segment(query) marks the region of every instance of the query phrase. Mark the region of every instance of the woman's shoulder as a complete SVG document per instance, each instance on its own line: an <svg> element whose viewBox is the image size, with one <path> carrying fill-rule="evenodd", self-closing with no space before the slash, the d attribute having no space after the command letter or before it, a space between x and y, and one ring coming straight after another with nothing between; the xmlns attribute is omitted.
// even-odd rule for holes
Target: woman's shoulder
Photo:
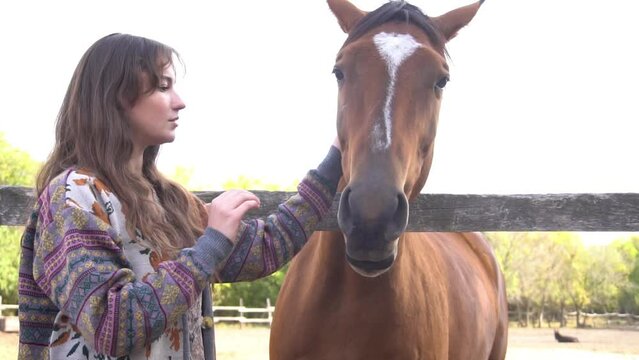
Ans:
<svg viewBox="0 0 639 360"><path fill-rule="evenodd" d="M92 170L73 167L65 170L51 180L47 188L50 201L60 205L71 206L86 210L94 210L96 206L103 202L105 198L110 198L112 194L111 190L106 186L105 182L98 178Z"/></svg>

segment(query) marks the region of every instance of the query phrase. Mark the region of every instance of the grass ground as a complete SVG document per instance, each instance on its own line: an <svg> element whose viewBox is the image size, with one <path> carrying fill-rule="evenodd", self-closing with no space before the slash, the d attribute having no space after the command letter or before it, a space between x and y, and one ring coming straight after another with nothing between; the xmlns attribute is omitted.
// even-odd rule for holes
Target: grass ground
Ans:
<svg viewBox="0 0 639 360"><path fill-rule="evenodd" d="M639 360L639 331L623 330L589 329L562 329L561 333L579 337L580 343L560 344L554 340L552 329L545 328L539 329L531 329L511 328L509 332L509 343L507 360L530 360L534 359L553 360L579 359L584 360ZM268 360L269 329L262 327L245 327L241 330L238 326L222 325L216 325L216 341L218 360ZM17 333L0 333L0 360L17 359Z"/></svg>

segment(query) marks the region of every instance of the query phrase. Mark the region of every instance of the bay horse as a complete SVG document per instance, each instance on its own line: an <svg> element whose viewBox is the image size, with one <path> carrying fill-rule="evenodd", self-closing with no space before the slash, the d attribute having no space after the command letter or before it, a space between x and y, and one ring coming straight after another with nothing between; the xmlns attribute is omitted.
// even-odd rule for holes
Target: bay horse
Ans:
<svg viewBox="0 0 639 360"><path fill-rule="evenodd" d="M420 193L430 170L441 99L449 74L445 44L475 16L482 2L458 8L438 17L427 17L418 8L403 1L392 1L369 13L362 11L346 0L328 0L328 4L348 38L337 55L334 72L338 85L337 131L342 150L343 177L339 186L341 193L338 214L339 231L316 232L292 262L278 297L270 338L270 359L275 360L310 359L346 360L371 359L444 359L461 360L504 359L507 345L507 305L503 277L490 246L479 233L453 233L405 232L408 219L409 201Z"/></svg>

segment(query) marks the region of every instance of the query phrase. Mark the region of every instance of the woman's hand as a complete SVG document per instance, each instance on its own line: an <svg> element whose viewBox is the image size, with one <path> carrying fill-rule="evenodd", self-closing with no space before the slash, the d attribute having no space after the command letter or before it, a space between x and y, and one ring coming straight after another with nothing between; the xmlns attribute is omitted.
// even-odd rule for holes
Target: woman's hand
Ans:
<svg viewBox="0 0 639 360"><path fill-rule="evenodd" d="M260 207L260 200L256 195L248 191L242 190L231 190L223 193L211 201L211 203L206 205L208 216L208 226L220 232L235 244L236 238L240 222L246 213L251 209Z"/></svg>

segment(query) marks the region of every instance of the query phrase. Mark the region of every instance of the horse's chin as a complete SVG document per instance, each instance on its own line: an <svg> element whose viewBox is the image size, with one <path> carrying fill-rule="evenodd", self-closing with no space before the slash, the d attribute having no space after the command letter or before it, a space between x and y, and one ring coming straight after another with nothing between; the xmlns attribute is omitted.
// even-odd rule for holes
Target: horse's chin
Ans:
<svg viewBox="0 0 639 360"><path fill-rule="evenodd" d="M397 255L397 251L396 246L388 257L378 260L361 260L351 257L347 252L346 259L350 267L357 273L362 276L367 277L376 277L381 275L386 272L391 268L395 261Z"/></svg>
<svg viewBox="0 0 639 360"><path fill-rule="evenodd" d="M383 274L388 271L391 267L388 267L384 269L376 270L365 270L356 266L349 262L350 267L358 274L361 276L370 278L374 278L379 276Z"/></svg>

